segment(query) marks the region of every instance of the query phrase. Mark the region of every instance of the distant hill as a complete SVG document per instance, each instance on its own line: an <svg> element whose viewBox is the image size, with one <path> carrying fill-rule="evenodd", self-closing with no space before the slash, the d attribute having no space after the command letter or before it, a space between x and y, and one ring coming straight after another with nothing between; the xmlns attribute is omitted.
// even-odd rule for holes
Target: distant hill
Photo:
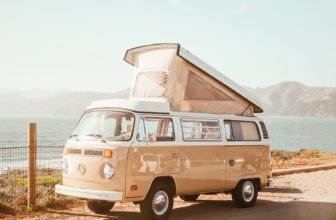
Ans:
<svg viewBox="0 0 336 220"><path fill-rule="evenodd" d="M21 91L21 95L19 91L12 92L12 90L7 91L3 89L0 92L0 115L69 115L78 115L82 113L91 102L103 99L123 98L127 98L129 94L129 90L127 89L114 93L104 93L88 91L83 92L81 91L68 91L52 92L48 95L36 95L37 93L32 91L28 92L24 91Z"/></svg>
<svg viewBox="0 0 336 220"><path fill-rule="evenodd" d="M8 89L0 89L0 115L77 115L81 114L92 101L115 98L127 98L129 94L129 88L116 93L106 93L87 91L86 92L65 90L55 91L43 91L39 90L33 91L24 91ZM324 117L336 117L336 87L312 87L296 82L284 82L264 88L255 88L245 87L253 93L261 100L264 110L264 114L269 115L303 116Z"/></svg>
<svg viewBox="0 0 336 220"><path fill-rule="evenodd" d="M278 84L264 88L249 89L262 101L265 114L270 115L303 116L326 117L336 117L336 87L312 87L296 82L283 82Z"/></svg>

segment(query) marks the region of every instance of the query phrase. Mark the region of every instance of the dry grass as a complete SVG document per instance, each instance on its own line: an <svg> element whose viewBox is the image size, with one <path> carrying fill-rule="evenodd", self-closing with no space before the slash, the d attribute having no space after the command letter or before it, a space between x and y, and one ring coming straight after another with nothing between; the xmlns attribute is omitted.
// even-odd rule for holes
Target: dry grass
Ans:
<svg viewBox="0 0 336 220"><path fill-rule="evenodd" d="M316 150L305 149L301 149L301 150L295 152L279 150L272 150L271 154L272 156L272 168L277 169L306 166L317 165L327 164L332 162L336 162L336 154L329 153Z"/></svg>
<svg viewBox="0 0 336 220"><path fill-rule="evenodd" d="M0 207L1 213L12 215L16 214L16 210L11 207L8 205L0 201ZM1 218L1 214L0 216Z"/></svg>
<svg viewBox="0 0 336 220"><path fill-rule="evenodd" d="M51 195L47 196L38 201L36 208L36 210L43 210L48 208L57 209L64 209L69 208L77 204L80 200L74 198L63 196L62 196Z"/></svg>
<svg viewBox="0 0 336 220"><path fill-rule="evenodd" d="M13 214L13 215L17 212L27 211L27 196L28 192L27 183L27 173L21 170L10 170L4 174L0 175L0 213L7 214ZM61 183L61 173L59 170L47 169L38 170L37 183L37 203L35 207L31 207L29 211L42 210L48 208L63 208L70 207L75 204L79 200L68 197L62 196L55 196L54 188L56 184Z"/></svg>

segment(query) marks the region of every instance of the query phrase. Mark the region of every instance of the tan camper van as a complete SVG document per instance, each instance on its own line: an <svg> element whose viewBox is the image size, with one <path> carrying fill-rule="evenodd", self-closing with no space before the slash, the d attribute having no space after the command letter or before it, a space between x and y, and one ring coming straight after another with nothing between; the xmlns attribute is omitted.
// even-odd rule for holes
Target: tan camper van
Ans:
<svg viewBox="0 0 336 220"><path fill-rule="evenodd" d="M56 193L87 199L88 208L96 213L105 213L111 210L116 202L132 202L139 203L142 214L148 219L167 219L173 208L173 198L177 196L186 201L195 201L201 193L231 193L233 201L238 207L249 207L255 203L260 189L268 185L271 180L270 151L268 136L265 125L261 119L255 116L253 112L263 112L256 99L243 89L194 56L177 44L156 44L131 49L126 52L125 60L135 66L135 75L128 100L105 100L92 103L84 113L76 129L64 148L63 177L63 185L56 185Z"/></svg>

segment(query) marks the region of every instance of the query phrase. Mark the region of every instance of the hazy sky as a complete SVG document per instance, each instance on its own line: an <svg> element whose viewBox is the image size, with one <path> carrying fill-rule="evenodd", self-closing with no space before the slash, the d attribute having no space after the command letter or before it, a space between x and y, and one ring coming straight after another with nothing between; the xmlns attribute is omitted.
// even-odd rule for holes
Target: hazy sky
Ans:
<svg viewBox="0 0 336 220"><path fill-rule="evenodd" d="M308 85L327 86L336 86L336 0L302 0L260 1L220 0L216 1L176 0L118 0L90 0L0 0L0 88L43 89L61 89L115 91L128 87L132 74L132 67L123 61L125 49L144 44L162 42L179 42L187 49L238 83L254 87L263 87L283 81L299 81Z"/></svg>

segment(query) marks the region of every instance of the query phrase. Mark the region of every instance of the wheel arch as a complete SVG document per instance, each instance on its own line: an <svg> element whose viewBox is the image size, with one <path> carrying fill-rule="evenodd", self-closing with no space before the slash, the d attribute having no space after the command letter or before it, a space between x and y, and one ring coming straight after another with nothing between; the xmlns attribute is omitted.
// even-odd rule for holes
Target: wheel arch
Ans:
<svg viewBox="0 0 336 220"><path fill-rule="evenodd" d="M259 177L249 177L247 178L243 178L238 181L233 190L236 189L241 182L247 180L252 180L256 181L257 185L258 192L261 188L261 178Z"/></svg>
<svg viewBox="0 0 336 220"><path fill-rule="evenodd" d="M146 191L145 197L146 197L150 189L153 185L154 184L159 183L157 182L161 182L169 185L169 187L171 187L173 194L174 197L176 194L176 185L175 181L173 177L168 175L164 175L166 176L158 176L153 178L151 182L151 184L149 184L149 186Z"/></svg>

